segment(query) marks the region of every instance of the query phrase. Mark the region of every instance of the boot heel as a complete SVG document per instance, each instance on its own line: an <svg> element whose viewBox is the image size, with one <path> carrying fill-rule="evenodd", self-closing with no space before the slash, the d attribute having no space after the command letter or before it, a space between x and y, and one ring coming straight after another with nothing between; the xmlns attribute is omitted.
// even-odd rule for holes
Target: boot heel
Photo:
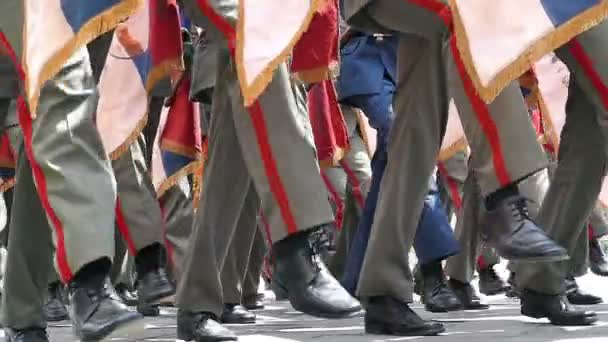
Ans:
<svg viewBox="0 0 608 342"><path fill-rule="evenodd" d="M275 280L271 282L271 288L275 294L276 300L278 301L287 300L288 298L288 292L286 288L280 284L279 285L278 281Z"/></svg>

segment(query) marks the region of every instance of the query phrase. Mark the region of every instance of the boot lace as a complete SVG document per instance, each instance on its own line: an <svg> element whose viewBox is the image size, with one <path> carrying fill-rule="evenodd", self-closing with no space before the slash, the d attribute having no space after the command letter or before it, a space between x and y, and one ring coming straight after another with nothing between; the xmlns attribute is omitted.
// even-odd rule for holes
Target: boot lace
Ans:
<svg viewBox="0 0 608 342"><path fill-rule="evenodd" d="M526 220L531 220L528 208L528 203L533 201L522 197L515 200L509 203L509 207L513 216L517 222L522 222Z"/></svg>

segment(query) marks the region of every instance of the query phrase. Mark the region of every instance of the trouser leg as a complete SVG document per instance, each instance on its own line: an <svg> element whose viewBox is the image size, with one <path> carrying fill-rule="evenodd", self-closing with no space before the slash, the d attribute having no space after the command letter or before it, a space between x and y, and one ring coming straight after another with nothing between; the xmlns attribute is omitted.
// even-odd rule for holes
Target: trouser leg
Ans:
<svg viewBox="0 0 608 342"><path fill-rule="evenodd" d="M258 229L256 229L250 257L242 288L242 297L243 301L256 297L258 292L264 262L264 258L267 252L267 248L262 231L260 230L258 225Z"/></svg>
<svg viewBox="0 0 608 342"><path fill-rule="evenodd" d="M54 231L57 250L56 255L56 266L63 281L68 282L83 265L105 257L112 259L114 255L114 211L116 196L116 185L111 167L93 120L98 98L96 86L94 82L86 49L81 49L71 57L65 65L52 80L46 83L41 92L37 115L31 127L24 126L24 146L28 154L39 196L50 224Z"/></svg>
<svg viewBox="0 0 608 342"><path fill-rule="evenodd" d="M179 283L183 268L185 257L193 228L194 216L192 198L190 194L190 186L188 183L187 178L183 178L175 185L171 187L161 196L160 201L165 219L165 225L166 229L165 236L169 261L172 273L175 283Z"/></svg>
<svg viewBox="0 0 608 342"><path fill-rule="evenodd" d="M593 234L592 238L599 238L604 236L608 234L608 208L604 207L603 205L598 203L594 208L591 215L589 219L589 223L592 229Z"/></svg>
<svg viewBox="0 0 608 342"><path fill-rule="evenodd" d="M142 146L139 142L144 138L142 134L137 142L133 143L127 152L112 163L118 188L118 202L117 209L122 217L118 216L118 226L128 246L130 253L134 255L143 248L162 241L161 235L162 217L159 204L156 198L154 188L148 173Z"/></svg>
<svg viewBox="0 0 608 342"><path fill-rule="evenodd" d="M589 266L588 260L589 250L589 232L586 228L582 229L577 240L573 253L570 255L570 259L567 263L566 270L566 276L575 278L580 277L586 274Z"/></svg>
<svg viewBox="0 0 608 342"><path fill-rule="evenodd" d="M554 174L546 196L538 216L537 220L558 243L568 249L569 253L572 257L579 239L580 231L586 227L585 222L596 202L604 175L606 160L603 150L603 141L602 134L596 120L594 109L586 99L579 87L574 82L570 88L570 94L567 106L567 114L566 123L562 132L562 141L560 145L558 166ZM562 290L561 281L565 274L568 262L559 263L521 264L516 269L518 286L549 294L559 294Z"/></svg>
<svg viewBox="0 0 608 342"><path fill-rule="evenodd" d="M456 212L458 213L455 233L461 247L461 251L456 255L449 258L446 265L446 273L451 279L455 279L464 283L468 283L473 280L475 267L480 244L480 233L479 216L482 204L480 190L475 178L474 172L470 172L464 184L462 207Z"/></svg>
<svg viewBox="0 0 608 342"><path fill-rule="evenodd" d="M250 193L247 197L243 206L232 241L230 245L226 259L220 272L224 299L224 303L233 304L240 304L243 293L243 285L257 229L256 218L259 205L257 198L253 189L250 189Z"/></svg>
<svg viewBox="0 0 608 342"><path fill-rule="evenodd" d="M372 3L366 10L369 16L388 29L413 35L403 35L399 53L399 83L393 104L396 116L389 140L389 155L386 175L383 180L373 231L362 272L359 294L363 296L388 295L407 301L411 301L411 277L408 264L402 257L411 245L427 188L419 179L428 179L433 169L447 121L448 100L451 95L456 102L467 137L476 160L471 166L478 174L478 182L483 196L487 195L507 185L524 178L545 166L544 155L537 143L520 91L515 85L511 85L490 105L477 106L482 103L473 92L466 92L461 82L470 82L463 70L454 63L449 37L449 29L438 14L408 2L379 0ZM405 207L410 210L393 210L394 205ZM386 265L380 269L374 266L379 264Z"/></svg>

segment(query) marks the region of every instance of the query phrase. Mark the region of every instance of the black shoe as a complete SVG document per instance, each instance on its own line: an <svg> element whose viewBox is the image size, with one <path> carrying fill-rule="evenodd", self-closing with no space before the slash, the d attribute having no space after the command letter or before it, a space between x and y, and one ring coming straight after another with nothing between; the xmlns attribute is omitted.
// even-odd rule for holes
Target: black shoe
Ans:
<svg viewBox="0 0 608 342"><path fill-rule="evenodd" d="M249 311L243 306L236 304L225 304L223 312L220 318L220 322L224 324L255 324L256 320L256 315Z"/></svg>
<svg viewBox="0 0 608 342"><path fill-rule="evenodd" d="M137 312L138 312L145 317L156 317L160 316L160 309L159 305L149 304L138 303L137 306Z"/></svg>
<svg viewBox="0 0 608 342"><path fill-rule="evenodd" d="M524 290L522 294L521 303L521 313L526 316L534 318L548 318L552 324L562 326L579 326L590 325L597 322L598 318L595 312L578 311L570 307L564 296L558 295L552 295L544 294L530 290Z"/></svg>
<svg viewBox="0 0 608 342"><path fill-rule="evenodd" d="M608 258L599 242L595 237L589 241L589 256L590 268L593 273L600 276L608 277Z"/></svg>
<svg viewBox="0 0 608 342"><path fill-rule="evenodd" d="M470 283L464 283L454 279L450 279L448 283L449 287L459 300L462 304L466 310L484 310L489 309L489 305L482 304L480 299L475 292L475 290Z"/></svg>
<svg viewBox="0 0 608 342"><path fill-rule="evenodd" d="M509 291L510 286L503 281L496 273L492 265L483 269L478 271L479 275L479 289L482 294L489 296L497 295Z"/></svg>
<svg viewBox="0 0 608 342"><path fill-rule="evenodd" d="M56 322L65 320L69 319L69 314L66 306L63 300L63 296L62 292L63 286L60 282L56 282L49 285L48 292L48 299L44 307L45 316L48 322Z"/></svg>
<svg viewBox="0 0 608 342"><path fill-rule="evenodd" d="M122 301L124 303L129 306L134 306L138 304L138 298L135 292L136 291L131 291L126 285L122 284L118 284L114 287L116 292L116 293Z"/></svg>
<svg viewBox="0 0 608 342"><path fill-rule="evenodd" d="M565 289L567 298L569 303L575 305L592 305L599 304L603 302L602 298L581 291L578 285L574 279L566 279L564 282Z"/></svg>
<svg viewBox="0 0 608 342"><path fill-rule="evenodd" d="M132 311L121 302L111 299L109 293L103 283L96 287L92 286L82 286L73 282L70 286L71 319L72 319L74 333L84 342L99 341L121 331L137 329L143 331L143 324L142 317L139 313Z"/></svg>
<svg viewBox="0 0 608 342"><path fill-rule="evenodd" d="M425 306L426 310L434 313L456 311L465 309L460 301L447 285L442 266L440 261L429 265L423 265L420 267L423 279L423 295L421 299Z"/></svg>
<svg viewBox="0 0 608 342"><path fill-rule="evenodd" d="M233 332L222 326L214 315L206 313L188 313L180 310L178 311L177 326L177 338L183 341L209 342L232 341L236 341L237 337Z"/></svg>
<svg viewBox="0 0 608 342"><path fill-rule="evenodd" d="M148 304L159 304L162 299L169 297L175 294L175 288L169 279L164 268L157 268L138 277L137 282L137 292L139 301Z"/></svg>
<svg viewBox="0 0 608 342"><path fill-rule="evenodd" d="M445 331L444 327L441 323L426 321L419 316L405 303L384 295L383 297L370 297L366 308L365 319L365 327L366 333L371 334L406 336L433 336Z"/></svg>
<svg viewBox="0 0 608 342"><path fill-rule="evenodd" d="M6 342L48 342L49 340L48 336L45 329L38 328L19 330L15 330L7 328L4 329L6 340Z"/></svg>
<svg viewBox="0 0 608 342"><path fill-rule="evenodd" d="M274 265L273 280L273 285L285 291L290 302L294 309L310 315L326 318L338 318L349 317L361 311L360 303L350 295L332 275L319 257L316 249L309 239L310 233L302 232L277 242L273 247L273 251L276 257Z"/></svg>
<svg viewBox="0 0 608 342"><path fill-rule="evenodd" d="M482 217L482 237L489 247L493 247L499 255L511 261L530 262L541 262L568 260L567 251L555 242L540 228L530 219L527 208L526 199L518 195L510 195L501 200L493 211L484 210Z"/></svg>
<svg viewBox="0 0 608 342"><path fill-rule="evenodd" d="M260 293L253 296L249 296L243 299L243 306L248 310L261 310L265 308L264 301L263 303L264 295L265 294Z"/></svg>

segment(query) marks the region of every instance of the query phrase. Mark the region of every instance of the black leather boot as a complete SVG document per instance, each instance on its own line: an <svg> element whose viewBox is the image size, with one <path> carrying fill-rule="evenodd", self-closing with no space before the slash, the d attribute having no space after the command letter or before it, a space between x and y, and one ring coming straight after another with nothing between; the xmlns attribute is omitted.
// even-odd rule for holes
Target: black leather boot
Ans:
<svg viewBox="0 0 608 342"><path fill-rule="evenodd" d="M373 297L369 298L365 316L365 327L366 333L371 334L407 336L433 336L445 331L444 326L440 323L433 322L424 320L409 308L408 304L400 301L388 296L383 296L379 297Z"/></svg>
<svg viewBox="0 0 608 342"><path fill-rule="evenodd" d="M445 312L462 310L464 309L463 305L460 301L447 285L441 262L437 262L426 265L421 265L420 269L423 279L423 292L422 301L424 304L427 311L438 313L439 312Z"/></svg>
<svg viewBox="0 0 608 342"><path fill-rule="evenodd" d="M220 322L224 324L255 324L256 320L256 315L249 311L243 306L238 304L225 304L223 312L220 318Z"/></svg>
<svg viewBox="0 0 608 342"><path fill-rule="evenodd" d="M484 310L489 309L489 305L483 304L473 288L470 283L464 283L454 279L450 279L448 283L449 287L459 300L462 305L463 305L465 310Z"/></svg>
<svg viewBox="0 0 608 342"><path fill-rule="evenodd" d="M493 247L499 255L511 261L532 262L543 262L564 260L568 259L567 251L555 242L540 228L530 219L525 198L521 197L516 190L506 196L502 196L495 202L493 207L483 212L481 221L482 231L482 237L489 247Z"/></svg>
<svg viewBox="0 0 608 342"><path fill-rule="evenodd" d="M479 289L482 294L489 296L497 295L509 291L510 286L503 281L497 274L492 265L478 271L479 275Z"/></svg>
<svg viewBox="0 0 608 342"><path fill-rule="evenodd" d="M63 299L63 285L59 282L55 282L48 285L48 299L44 307L46 319L50 322L56 322L65 320L69 319L69 314L66 306Z"/></svg>
<svg viewBox="0 0 608 342"><path fill-rule="evenodd" d="M109 271L110 263L108 259L101 259L85 266L78 272L70 284L69 289L71 309L70 316L72 320L74 333L84 342L100 341L122 331L143 331L143 325L142 316L136 312L132 311L121 302L112 299L106 285L106 276Z"/></svg>
<svg viewBox="0 0 608 342"><path fill-rule="evenodd" d="M139 303L144 304L159 304L162 299L169 297L175 294L175 288L169 279L165 269L163 259L165 254L162 245L155 243L138 251L135 261L137 276L137 290Z"/></svg>
<svg viewBox="0 0 608 342"><path fill-rule="evenodd" d="M597 239L595 237L589 241L589 256L590 268L593 273L600 276L608 277L608 257Z"/></svg>
<svg viewBox="0 0 608 342"><path fill-rule="evenodd" d="M562 326L579 326L590 325L598 321L598 317L594 312L580 311L574 309L570 307L565 297L561 295L554 295L544 294L527 289L522 292L521 305L521 313L526 316L534 318L548 318L552 324Z"/></svg>
<svg viewBox="0 0 608 342"><path fill-rule="evenodd" d="M226 328L219 323L217 317L209 313L192 313L179 310L177 320L177 338L183 341L210 342L233 341L237 340L236 334Z"/></svg>
<svg viewBox="0 0 608 342"><path fill-rule="evenodd" d="M49 340L48 336L45 329L37 328L28 329L20 330L15 330L8 328L4 329L6 340L8 342L48 342Z"/></svg>
<svg viewBox="0 0 608 342"><path fill-rule="evenodd" d="M310 315L326 318L338 318L349 317L361 311L361 307L358 301L351 296L331 274L319 256L317 251L309 238L311 231L305 231L288 237L274 244L273 249L275 259L273 277L273 287L277 287L284 291L293 307L297 310Z"/></svg>
<svg viewBox="0 0 608 342"><path fill-rule="evenodd" d="M569 303L575 305L592 305L599 304L603 302L602 298L585 292L580 289L574 278L567 278L564 282L564 286L567 298Z"/></svg>

